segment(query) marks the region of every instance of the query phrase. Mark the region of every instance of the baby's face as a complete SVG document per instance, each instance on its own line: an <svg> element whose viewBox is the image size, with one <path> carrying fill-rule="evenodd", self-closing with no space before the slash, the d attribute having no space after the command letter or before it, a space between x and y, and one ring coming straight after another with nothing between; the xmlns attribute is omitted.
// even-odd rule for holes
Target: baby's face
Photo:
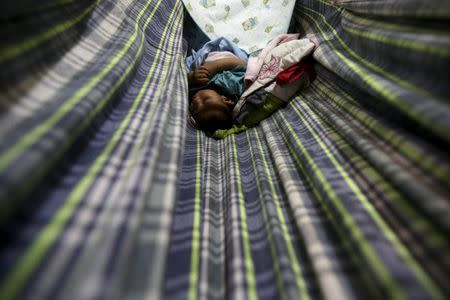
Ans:
<svg viewBox="0 0 450 300"><path fill-rule="evenodd" d="M231 127L232 115L232 110L235 104L233 101L221 95L214 90L210 89L205 89L197 92L192 99L192 104L193 116L201 127L213 131L216 129L225 129Z"/></svg>

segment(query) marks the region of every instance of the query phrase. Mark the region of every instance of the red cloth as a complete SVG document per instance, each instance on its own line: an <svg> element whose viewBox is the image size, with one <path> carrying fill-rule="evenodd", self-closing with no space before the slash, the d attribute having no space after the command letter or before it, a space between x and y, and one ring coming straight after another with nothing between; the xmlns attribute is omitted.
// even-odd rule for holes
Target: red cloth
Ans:
<svg viewBox="0 0 450 300"><path fill-rule="evenodd" d="M316 75L312 62L308 59L299 62L298 64L294 65L287 69L279 73L276 78L276 82L280 85L287 84L294 82L301 77L305 73L309 75L309 81L312 82L316 77Z"/></svg>

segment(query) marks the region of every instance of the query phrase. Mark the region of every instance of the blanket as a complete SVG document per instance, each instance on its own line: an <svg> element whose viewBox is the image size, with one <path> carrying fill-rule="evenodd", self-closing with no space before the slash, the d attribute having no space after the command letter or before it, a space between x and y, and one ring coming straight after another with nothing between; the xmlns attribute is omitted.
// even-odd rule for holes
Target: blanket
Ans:
<svg viewBox="0 0 450 300"><path fill-rule="evenodd" d="M229 135L241 132L259 124L263 120L282 107L286 105L299 90L307 87L315 78L315 73L310 58L316 45L308 39L287 39L282 36L275 40L284 40L274 45L270 42L259 54L255 60L249 59L245 76L245 82L249 85L241 96L233 109L234 123L233 128L218 130L214 133L214 137L219 138L223 138ZM298 37L298 33L291 36Z"/></svg>

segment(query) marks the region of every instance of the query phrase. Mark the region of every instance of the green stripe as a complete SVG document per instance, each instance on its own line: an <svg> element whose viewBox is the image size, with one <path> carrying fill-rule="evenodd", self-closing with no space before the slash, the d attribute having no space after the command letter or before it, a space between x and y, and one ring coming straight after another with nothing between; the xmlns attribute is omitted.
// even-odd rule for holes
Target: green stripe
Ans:
<svg viewBox="0 0 450 300"><path fill-rule="evenodd" d="M376 72L380 73L385 77L395 82L406 89L412 90L428 98L437 98L426 90L418 87L384 70L378 66L368 61L351 49L341 38L335 29L327 20L325 16L309 8L304 6L304 8L318 16L333 34L336 39L350 55L356 58L357 60ZM389 96L391 93L384 91L386 88L377 83L372 76L366 76L361 78L371 78L365 81L371 85L373 84L375 89L382 94L388 99L394 101L399 99L396 95ZM362 70L340 53L340 51L336 49L334 44L329 40L327 39L328 44L334 49L336 54L343 60L348 61L347 65L353 69L357 74L364 73ZM324 37L326 37L327 33L323 31L322 26L321 27L314 17L305 12L304 15L310 18L315 24Z"/></svg>
<svg viewBox="0 0 450 300"><path fill-rule="evenodd" d="M300 293L301 299L309 299L304 279L302 275L301 268L300 264L295 253L291 239L280 203L274 186L272 177L268 171L269 167L265 157L263 157L263 160L271 192L273 196L278 218L280 222L281 227L286 244L290 260L292 263L292 267L295 275L295 279L298 289ZM258 144L260 152L263 153L262 145L257 131L255 131Z"/></svg>
<svg viewBox="0 0 450 300"><path fill-rule="evenodd" d="M372 267L380 281L382 282L389 291L389 294L396 299L405 299L403 292L396 284L391 276L382 263L377 254L365 238L362 232L344 206L342 201L330 185L321 171L313 159L307 151L307 150L283 114L280 114L285 124L303 153L306 160L311 167L323 187L323 190L327 193L329 198L333 203L341 217L341 221L345 224L359 247L366 260ZM340 230L340 224L335 222L335 227ZM316 140L316 142L320 143L320 139Z"/></svg>
<svg viewBox="0 0 450 300"><path fill-rule="evenodd" d="M349 11L345 10L343 18L350 19L356 23L361 24L370 28L376 27L384 30L391 31L401 34L404 33L417 33L421 35L427 34L436 36L446 42L445 38L448 37L449 32L443 28L433 28L414 26L409 26L405 24L388 23L378 20L366 18L363 18Z"/></svg>
<svg viewBox="0 0 450 300"><path fill-rule="evenodd" d="M269 216L260 183L258 174L258 170L256 165L256 161L254 155L255 150L253 149L249 134L249 130L245 130L248 142L252 163L253 171L255 175L255 179L257 187L259 199L261 199L261 203L262 213L264 221L264 228L266 232L269 245L270 252L273 263L273 268L275 273L276 281L279 292L279 300L287 300L286 295L284 288L283 280L281 272L281 269L277 253L274 239L273 234L271 228L270 216ZM256 133L257 128L250 129ZM260 156L263 156L262 151Z"/></svg>
<svg viewBox="0 0 450 300"><path fill-rule="evenodd" d="M349 1L350 7L343 7L340 9L344 9L354 11L361 14L367 14L381 18L385 17L394 18L410 18L412 17L440 19L440 18L447 19L450 13L450 9L442 6L438 8L431 8L424 6L415 5L415 11L408 11L405 9L392 9L392 5L385 5L380 9L375 9L378 7L373 7L369 4L373 3L370 1ZM351 7L352 2L362 2L370 5L364 7L360 5L356 7ZM388 1L384 1L385 3L389 3ZM414 3L414 1L410 1L410 3Z"/></svg>
<svg viewBox="0 0 450 300"><path fill-rule="evenodd" d="M316 1L331 7L339 11L343 10L343 8L333 3L333 1L336 1L334 0L316 0Z"/></svg>
<svg viewBox="0 0 450 300"><path fill-rule="evenodd" d="M57 161L68 147L72 145L73 142L86 127L91 124L92 119L102 110L108 101L121 85L132 69L137 59L141 55L144 43L142 39L135 56L121 76L101 99L94 108L87 115L82 121L67 137L58 148L56 152L50 157L44 161L42 163L38 169L23 183L20 189L16 189L8 195L8 199L20 199L41 177L52 165L53 162ZM18 201L8 201L0 211L0 222L4 220L19 203ZM0 155L0 162L4 157Z"/></svg>
<svg viewBox="0 0 450 300"><path fill-rule="evenodd" d="M358 29L354 27L350 27L343 22L342 23L342 28L348 33L378 42L387 44L399 47L432 54L444 57L450 57L450 49L433 45L431 48L429 43L423 43L413 40L398 37L393 37L386 35L379 34L373 31L367 31L371 29L367 28L363 30Z"/></svg>
<svg viewBox="0 0 450 300"><path fill-rule="evenodd" d="M237 181L238 197L239 209L242 222L241 221L242 231L242 240L244 252L244 259L246 275L247 287L248 296L249 300L257 300L258 298L256 287L256 281L254 271L253 262L251 254L250 243L248 235L248 229L246 215L244 195L242 189L242 182L239 169L237 150L236 143L234 134L232 137L232 142L234 162L235 172L236 170Z"/></svg>
<svg viewBox="0 0 450 300"><path fill-rule="evenodd" d="M57 0L59 1L55 1L55 3L51 6L63 5L68 4L76 1L74 0Z"/></svg>
<svg viewBox="0 0 450 300"><path fill-rule="evenodd" d="M299 158L298 148L293 148L284 131L284 129L276 118L273 118L274 122L278 129L285 144L291 153L291 157L304 176L316 199L318 199L325 213L326 218L333 224L333 226L340 238L341 245L346 249L348 254L355 266L360 266L363 262L359 256L358 257L349 241L348 233L343 231L340 222L336 219L331 211L327 199L326 201L317 188L317 186L312 180L310 172L305 169L305 162ZM365 287L369 289L371 294L377 299L381 299L382 297L379 289L375 288L372 277L367 272L367 268L360 268L359 271L362 271L362 278L365 283ZM289 137L293 137L297 145L300 143L302 153L306 150L296 134L290 126L288 125ZM279 113L284 122L287 124L282 112ZM317 170L317 167L313 169Z"/></svg>
<svg viewBox="0 0 450 300"><path fill-rule="evenodd" d="M450 138L447 134L446 130L440 127L436 126L434 120L427 118L424 114L407 103L398 100L401 99L394 93L378 82L374 77L363 70L355 63L344 56L340 51L336 49L332 42L327 40L331 48L335 49L334 53L349 67L356 73L369 85L387 100L399 108L401 111L426 127L430 128L441 137L446 140L450 140ZM328 23L324 16L306 7L305 8L314 13L320 17L333 33L333 35L345 49L349 53L367 66L405 88L412 90L429 98L428 101L432 101L432 95L426 91L408 83L393 75L388 73L379 67L367 61L356 53L345 44L339 36L335 29ZM315 18L305 13L304 15L310 18L316 25L323 36L327 36Z"/></svg>
<svg viewBox="0 0 450 300"><path fill-rule="evenodd" d="M38 140L70 112L72 108L76 106L100 81L123 57L131 46L138 35L138 27L140 20L145 13L145 9L140 11L135 22L135 26L133 34L128 40L124 47L100 73L89 81L89 82L75 93L62 104L58 111L52 114L51 117L34 128L29 132L20 140L0 156L0 172L2 172L11 162L19 157L24 151ZM149 4L149 1L145 7L147 8ZM153 14L157 10L153 10Z"/></svg>
<svg viewBox="0 0 450 300"><path fill-rule="evenodd" d="M52 163L58 160L64 152L66 150L71 146L73 142L86 127L91 124L92 119L104 108L108 101L121 85L133 68L137 59L141 55L144 42L142 39L135 56L132 59L126 70L121 75L121 76L101 99L94 108L87 115L81 122L67 137L58 148L58 150L53 156L42 162L40 166L28 179L25 183L23 183L20 189L16 189L8 194L9 201L6 203L0 211L0 222L7 218L14 209L21 202L17 200L22 199L23 195L29 191L30 189L52 165ZM145 24L149 23L150 19L148 19Z"/></svg>
<svg viewBox="0 0 450 300"><path fill-rule="evenodd" d="M25 52L28 51L42 43L63 32L67 30L82 20L97 4L98 0L96 0L89 6L79 15L61 24L55 26L51 28L51 29L32 38L24 41L18 44L7 47L3 49L0 53L0 63L20 55Z"/></svg>
<svg viewBox="0 0 450 300"><path fill-rule="evenodd" d="M367 13L373 16L382 17L387 17L385 16L394 17L411 17L411 15L391 14L396 10L392 10L392 4L384 7L385 10L378 10L378 15L376 9L371 9L370 4L372 3L369 1L365 1L353 0L347 1L325 0L315 0L332 7L341 11L354 11L360 13ZM436 10L431 10L424 7L416 7L416 15L412 15L415 17L438 17L442 16L447 17L450 12L450 10L446 11L441 7L439 9L440 14L436 14ZM360 5L362 3L369 4L369 7L364 7ZM357 2L357 7L353 7L350 5ZM337 2L338 6L331 1ZM346 4L350 4L349 8ZM432 16L431 13L435 13Z"/></svg>
<svg viewBox="0 0 450 300"><path fill-rule="evenodd" d="M123 132L128 125L143 95L142 89L148 85L148 79L152 76L157 59L155 56L155 60L146 80L146 84L144 84L135 102L108 145L102 153L97 159L87 173L74 189L65 202L64 206L60 208L51 221L41 232L34 243L30 246L14 269L0 286L0 290L5 300L10 299L14 299L33 271L35 270L42 258L53 244L67 222L73 214L76 208L87 190L101 168L106 161L109 154L114 148ZM147 27L162 0L160 0L149 17L144 27ZM149 1L143 11L147 8L151 1ZM155 55L159 56L160 50Z"/></svg>
<svg viewBox="0 0 450 300"><path fill-rule="evenodd" d="M313 128L305 118L303 118L297 107L292 106L297 115L300 117L308 129L335 167L336 169L358 199L360 203L364 206L365 210L378 227L383 233L384 237L389 241L407 264L414 272L417 277L435 299L443 299L443 296L438 289L423 270L413 258L409 251L397 237L396 235L386 223L359 188L356 183L352 180L350 175L344 170L342 166L329 151L328 147L325 146L322 141ZM303 107L307 111L308 115L317 119L318 116L312 111L304 101L298 104ZM327 127L325 123L322 124Z"/></svg>
<svg viewBox="0 0 450 300"><path fill-rule="evenodd" d="M399 206L395 209L408 220L414 220L414 227L427 237L426 239L432 243L431 248L434 249L449 249L448 241L436 232L426 218L419 214L409 204L408 200L404 198L401 194L397 192L391 184L383 178L381 174L365 160L361 155L357 153L350 147L344 147L339 150L346 152L349 157L351 157L361 165L360 169L364 170L365 178L371 182L376 182L380 192L393 203L394 207ZM334 140L341 139L335 131L328 131L328 134L332 135ZM440 266L436 266L436 262L427 260L427 264L432 263L432 268L440 268ZM419 246L418 251L422 251L423 247ZM328 125L327 127L331 129Z"/></svg>
<svg viewBox="0 0 450 300"><path fill-rule="evenodd" d="M197 300L198 298L199 263L200 249L200 238L201 204L201 180L202 182L201 173L201 153L200 134L198 130L196 133L197 140L196 171L195 196L194 205L194 209L193 226L192 233L191 262L189 278L188 300Z"/></svg>
<svg viewBox="0 0 450 300"><path fill-rule="evenodd" d="M15 190L8 195L9 201L4 205L0 211L0 223L6 218L8 217L15 207L20 204L20 199L36 184L43 174L51 167L53 162L57 161L68 147L70 147L75 139L79 136L80 132L90 124L92 120L105 105L133 68L133 64L142 51L143 42L139 46L138 53L123 74L121 78L117 81L103 98L101 98L97 106L92 110L89 113L83 120L81 124L78 125L62 143L54 154L41 163L38 168L29 176L25 182L23 182L20 188Z"/></svg>
<svg viewBox="0 0 450 300"><path fill-rule="evenodd" d="M427 174L431 174L439 180L450 185L450 178L445 169L441 166L440 162L435 160L432 156L426 154L419 148L415 147L407 139L396 134L391 129L387 128L377 120L355 105L356 101L348 94L329 81L325 82L319 79L321 83L316 85L319 90L331 100L342 108L365 126L376 134L386 142L393 146L397 150L427 172ZM335 93L324 84L328 84L338 92Z"/></svg>

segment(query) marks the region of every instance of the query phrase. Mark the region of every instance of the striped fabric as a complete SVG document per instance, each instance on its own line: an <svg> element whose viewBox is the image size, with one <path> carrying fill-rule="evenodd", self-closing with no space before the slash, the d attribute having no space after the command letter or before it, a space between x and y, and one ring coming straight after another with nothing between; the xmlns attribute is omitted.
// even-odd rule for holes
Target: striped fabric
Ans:
<svg viewBox="0 0 450 300"><path fill-rule="evenodd" d="M169 299L448 299L450 295L450 247L449 243L450 201L450 118L448 72L450 65L450 33L447 26L450 5L438 1L334 1L297 1L293 30L304 33L318 44L315 55L318 78L309 89L302 92L285 108L249 131L218 141L206 137L200 132L188 128L183 166L176 205L166 278L166 294Z"/></svg>
<svg viewBox="0 0 450 300"><path fill-rule="evenodd" d="M184 24L184 8L178 0L117 0L43 1L39 4L25 0L0 3L0 295L0 299L422 299L448 299L450 295L450 119L448 72L450 65L450 4L440 0L352 1L301 0L297 2L292 28L317 42L316 61L317 80L288 105L251 130L216 141L187 125L187 85L184 61L188 45L182 35L196 37Z"/></svg>
<svg viewBox="0 0 450 300"><path fill-rule="evenodd" d="M60 1L59 6L36 11L32 14L14 15L2 20L0 60L1 67L0 170L0 195L2 234L0 265L0 299L118 299L135 298L135 285L145 285L138 296L143 299L160 299L168 244L180 162L185 133L186 97L187 84L184 67L185 50L182 44L183 7L179 1L146 0L140 1ZM149 268L140 282L126 280L134 265Z"/></svg>

